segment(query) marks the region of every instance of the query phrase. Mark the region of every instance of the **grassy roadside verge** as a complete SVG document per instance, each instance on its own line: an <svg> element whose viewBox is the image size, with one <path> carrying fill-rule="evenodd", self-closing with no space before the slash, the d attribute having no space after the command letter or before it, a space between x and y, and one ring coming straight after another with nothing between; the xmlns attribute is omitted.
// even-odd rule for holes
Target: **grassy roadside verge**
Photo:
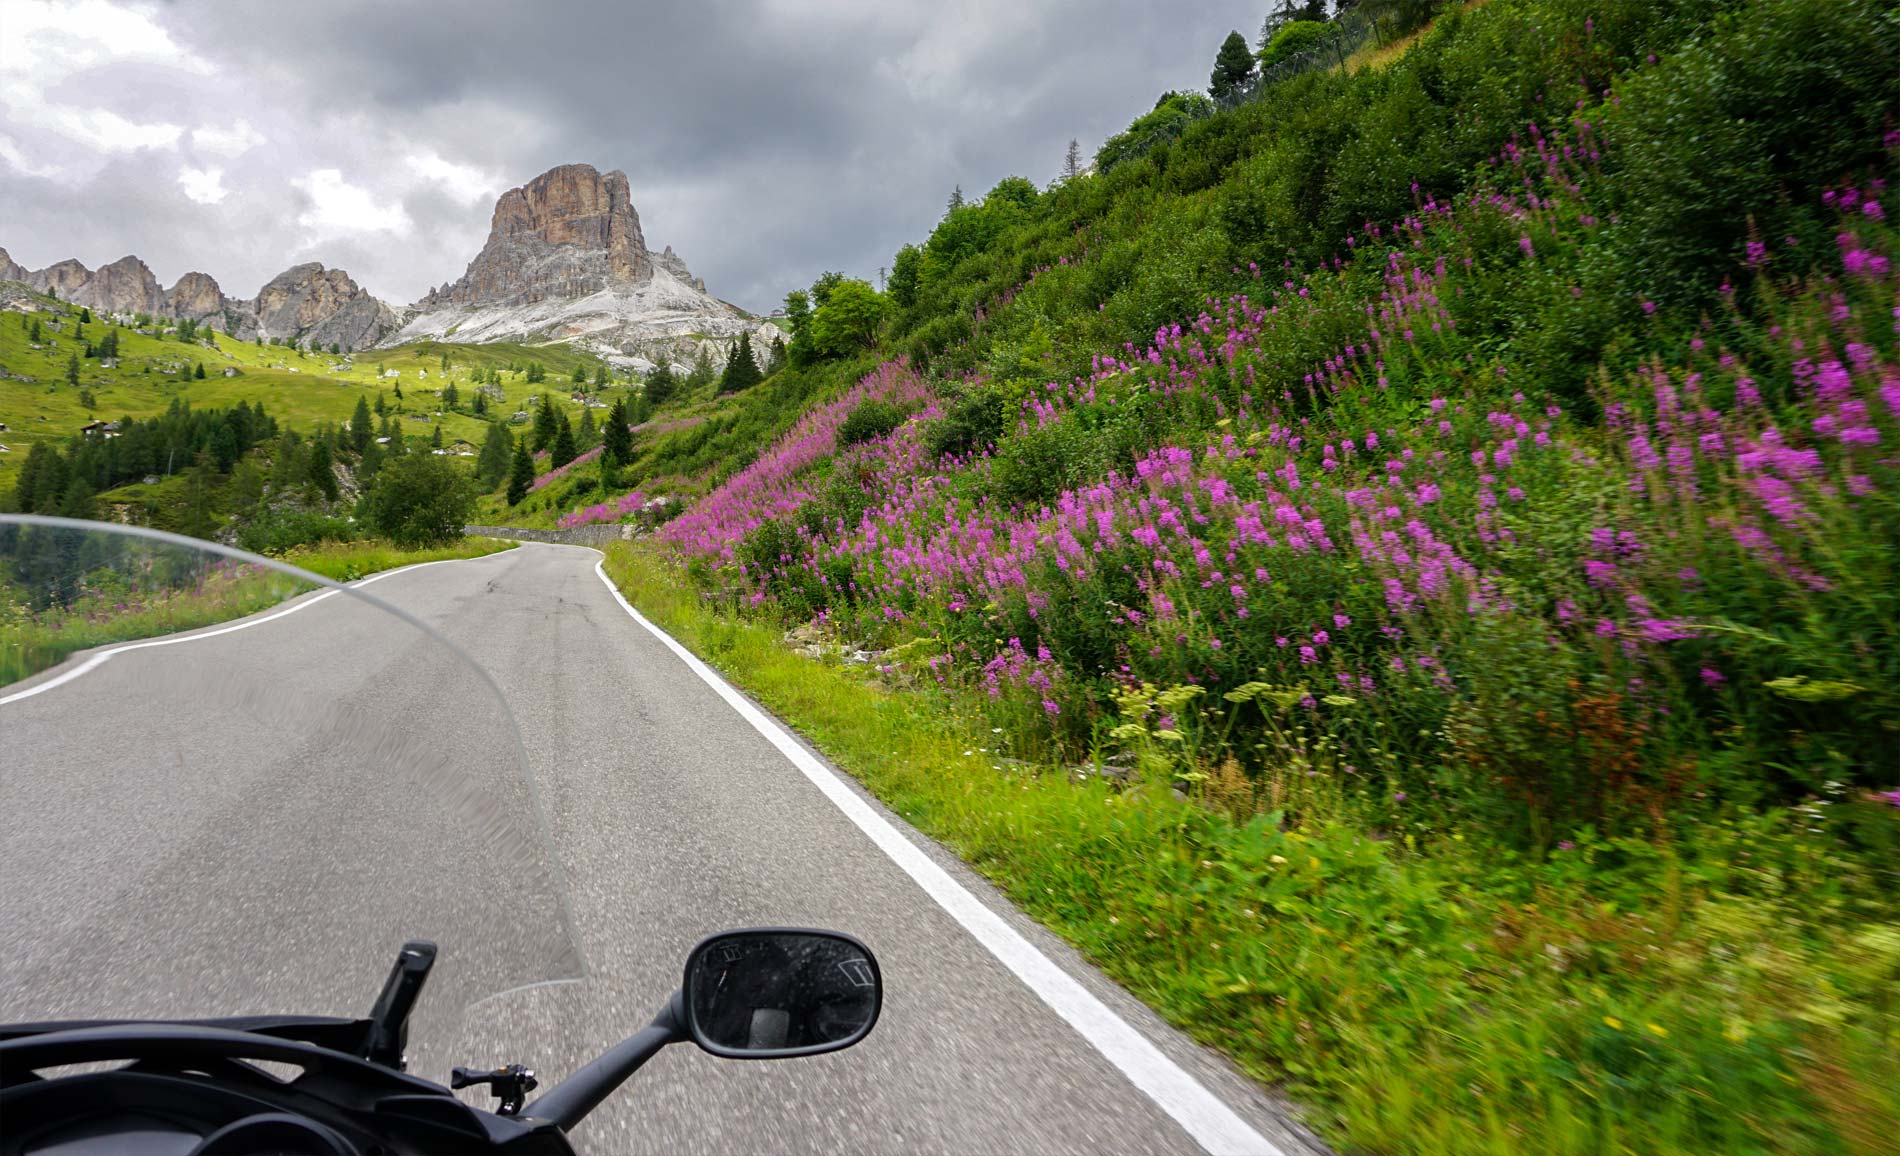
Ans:
<svg viewBox="0 0 1900 1156"><path fill-rule="evenodd" d="M914 825L954 849L1027 910L1182 1029L1311 1106L1310 1122L1343 1150L1385 1152L1894 1152L1900 1128L1900 927L1886 883L1807 836L1793 816L1734 816L1679 843L1583 837L1541 863L1448 839L1430 846L1386 838L1325 797L1297 767L1286 769L1285 807L1242 823L1148 783L1118 786L999 763L979 713L933 691L890 691L860 669L803 657L782 645L777 627L709 611L681 569L639 544L609 547L606 570L635 605L796 728Z"/></svg>
<svg viewBox="0 0 1900 1156"><path fill-rule="evenodd" d="M86 590L69 607L35 611L11 600L5 587L0 584L0 687L57 665L69 655L89 648L200 628L252 614L313 589L310 584L286 574L249 565L212 568L188 586L143 591L121 583ZM380 541L333 543L292 552L283 561L336 581L349 582L378 571L424 562L477 557L513 547L515 542L469 537L446 546L408 551Z"/></svg>

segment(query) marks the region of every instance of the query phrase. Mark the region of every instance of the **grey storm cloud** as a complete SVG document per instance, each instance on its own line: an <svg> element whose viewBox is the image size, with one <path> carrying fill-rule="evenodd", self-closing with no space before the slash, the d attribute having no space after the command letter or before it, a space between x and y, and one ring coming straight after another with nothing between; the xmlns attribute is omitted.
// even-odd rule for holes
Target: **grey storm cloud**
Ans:
<svg viewBox="0 0 1900 1156"><path fill-rule="evenodd" d="M241 296L296 260L344 267L379 296L404 303L459 275L484 238L495 195L557 164L577 161L626 171L650 246L673 245L716 294L761 312L826 268L871 277L900 245L926 236L954 185L974 196L1012 173L1047 183L1072 136L1089 151L1171 89L1204 86L1218 42L1233 27L1251 36L1268 4L1242 0L714 0L696 3L432 1L120 4L121 21L98 19L114 0L0 0L0 43L22 31L0 55L0 243L28 266L76 255L92 266L135 251L167 282L200 268Z"/></svg>

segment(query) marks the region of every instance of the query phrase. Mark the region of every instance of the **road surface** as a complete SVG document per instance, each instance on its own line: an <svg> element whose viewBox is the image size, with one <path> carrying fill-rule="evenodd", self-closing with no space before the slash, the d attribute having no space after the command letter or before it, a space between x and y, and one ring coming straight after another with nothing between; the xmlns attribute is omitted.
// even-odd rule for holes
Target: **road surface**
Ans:
<svg viewBox="0 0 1900 1156"><path fill-rule="evenodd" d="M686 1045L669 1048L581 1125L574 1141L590 1152L1195 1153L1210 1147L1301 1154L1320 1151L1272 1098L1158 1019L1026 918L965 866L855 788L847 787L978 903L1100 1003L1086 1033L1037 993L952 911L743 715L616 600L584 547L529 545L483 558L424 566L377 578L369 591L436 628L489 671L515 712L545 817L569 917L531 881L512 921L506 874L415 778L401 782L335 750L419 746L446 763L494 762L508 738L477 679L446 676L412 632L344 595L174 645L124 651L83 674L0 706L0 847L9 875L0 895L0 1018L365 1011L396 946L418 921L445 949L433 1018L417 1022L414 1071L439 1080L450 1064L528 1063L550 1084L646 1022L679 981L681 960L698 938L724 927L773 924L835 927L856 933L879 955L889 995L879 1027L862 1046L830 1056L779 1063L720 1061ZM580 982L519 989L457 1017L464 995L506 988L562 954L547 942L563 928L587 970ZM381 729L336 736L373 712ZM1100 1043L1125 1036L1147 1059Z"/></svg>

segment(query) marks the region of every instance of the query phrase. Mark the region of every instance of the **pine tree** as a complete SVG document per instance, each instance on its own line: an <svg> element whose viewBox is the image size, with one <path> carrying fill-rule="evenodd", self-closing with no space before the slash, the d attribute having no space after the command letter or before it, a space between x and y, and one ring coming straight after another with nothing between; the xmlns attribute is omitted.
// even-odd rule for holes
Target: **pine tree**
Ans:
<svg viewBox="0 0 1900 1156"><path fill-rule="evenodd" d="M489 412L485 393L478 389L474 395L472 406L472 412L477 416L484 416Z"/></svg>
<svg viewBox="0 0 1900 1156"><path fill-rule="evenodd" d="M525 441L516 441L506 496L508 506L516 506L525 498L534 480L534 466L531 454Z"/></svg>
<svg viewBox="0 0 1900 1156"><path fill-rule="evenodd" d="M41 324L38 318L34 318L31 323L29 334L29 342L36 344L40 344L42 337L42 331Z"/></svg>
<svg viewBox="0 0 1900 1156"><path fill-rule="evenodd" d="M535 452L548 448L558 432L559 416L550 395L543 394L534 416L532 440L532 447Z"/></svg>
<svg viewBox="0 0 1900 1156"><path fill-rule="evenodd" d="M70 356L66 368L65 376L69 386L78 387L80 380L80 361L78 356L75 354Z"/></svg>
<svg viewBox="0 0 1900 1156"><path fill-rule="evenodd" d="M431 438L431 445L432 449L443 449L442 427L438 424L433 427Z"/></svg>
<svg viewBox="0 0 1900 1156"><path fill-rule="evenodd" d="M953 192L947 202L946 215L964 206L965 202L959 183L953 188Z"/></svg>
<svg viewBox="0 0 1900 1156"><path fill-rule="evenodd" d="M338 484L332 468L332 455L329 440L323 437L313 438L305 481L326 500L333 501L338 497Z"/></svg>
<svg viewBox="0 0 1900 1156"><path fill-rule="evenodd" d="M685 383L689 392L695 392L713 381L716 375L706 349L702 346L699 350L692 370L689 374Z"/></svg>
<svg viewBox="0 0 1900 1156"><path fill-rule="evenodd" d="M664 404L676 390L677 382L669 362L662 360L649 374L645 381L642 395L650 411Z"/></svg>
<svg viewBox="0 0 1900 1156"><path fill-rule="evenodd" d="M570 374L570 381L577 386L583 384L586 380L586 371L584 365L577 363L573 368Z"/></svg>
<svg viewBox="0 0 1900 1156"><path fill-rule="evenodd" d="M350 423L350 440L355 451L361 455L373 439L373 422L366 397L360 395Z"/></svg>
<svg viewBox="0 0 1900 1156"><path fill-rule="evenodd" d="M592 448L598 440L597 427L593 417L591 408L583 409L583 417L577 435L577 448L584 451Z"/></svg>
<svg viewBox="0 0 1900 1156"><path fill-rule="evenodd" d="M196 366L195 371L193 375L195 379L202 380L206 378L205 368L202 362L198 362Z"/></svg>
<svg viewBox="0 0 1900 1156"><path fill-rule="evenodd" d="M603 431L603 448L602 457L616 467L626 464L632 457L632 438L628 427L629 423L628 415L623 401L617 400L609 411Z"/></svg>
<svg viewBox="0 0 1900 1156"><path fill-rule="evenodd" d="M1239 31L1231 31L1221 45L1210 80L1209 93L1218 101L1231 99L1252 76L1257 61Z"/></svg>
<svg viewBox="0 0 1900 1156"><path fill-rule="evenodd" d="M1081 173L1081 155L1079 141L1073 137L1068 144L1062 168L1061 177L1065 183L1072 181L1079 177Z"/></svg>
<svg viewBox="0 0 1900 1156"><path fill-rule="evenodd" d="M727 365L721 379L720 393L737 393L758 384L762 377L753 354L749 334L742 333L729 352Z"/></svg>
<svg viewBox="0 0 1900 1156"><path fill-rule="evenodd" d="M592 381L595 388L600 389L604 388L609 384L609 380L607 367L603 364L596 367Z"/></svg>
<svg viewBox="0 0 1900 1156"><path fill-rule="evenodd" d="M91 322L93 318L89 308L82 306L79 318L79 324L83 325Z"/></svg>
<svg viewBox="0 0 1900 1156"><path fill-rule="evenodd" d="M557 429L549 449L551 467L558 469L572 462L578 453L573 429L564 412L559 416Z"/></svg>
<svg viewBox="0 0 1900 1156"><path fill-rule="evenodd" d="M494 422L489 425L476 465L476 473L485 490L493 490L508 475L514 442L512 434L505 425L499 422Z"/></svg>

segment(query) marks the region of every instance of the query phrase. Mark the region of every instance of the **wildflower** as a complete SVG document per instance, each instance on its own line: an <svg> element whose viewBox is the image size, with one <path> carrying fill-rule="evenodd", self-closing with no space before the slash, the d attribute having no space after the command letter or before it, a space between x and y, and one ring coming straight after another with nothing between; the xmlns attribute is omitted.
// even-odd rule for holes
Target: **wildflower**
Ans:
<svg viewBox="0 0 1900 1156"><path fill-rule="evenodd" d="M1300 659L1303 664L1312 664L1318 662L1316 650L1311 646L1303 646L1299 648Z"/></svg>
<svg viewBox="0 0 1900 1156"><path fill-rule="evenodd" d="M1343 629L1351 624L1351 618L1343 614L1336 614L1333 618L1336 627Z"/></svg>
<svg viewBox="0 0 1900 1156"><path fill-rule="evenodd" d="M1569 840L1563 840L1558 845L1558 850L1567 852L1575 849L1575 843Z"/></svg>
<svg viewBox="0 0 1900 1156"><path fill-rule="evenodd" d="M1709 667L1703 667L1700 671L1700 677L1707 686L1713 688L1727 681L1727 677L1717 670Z"/></svg>
<svg viewBox="0 0 1900 1156"><path fill-rule="evenodd" d="M1643 311L1647 315L1652 315L1656 312L1657 306L1655 302L1649 300L1645 300L1641 303Z"/></svg>

